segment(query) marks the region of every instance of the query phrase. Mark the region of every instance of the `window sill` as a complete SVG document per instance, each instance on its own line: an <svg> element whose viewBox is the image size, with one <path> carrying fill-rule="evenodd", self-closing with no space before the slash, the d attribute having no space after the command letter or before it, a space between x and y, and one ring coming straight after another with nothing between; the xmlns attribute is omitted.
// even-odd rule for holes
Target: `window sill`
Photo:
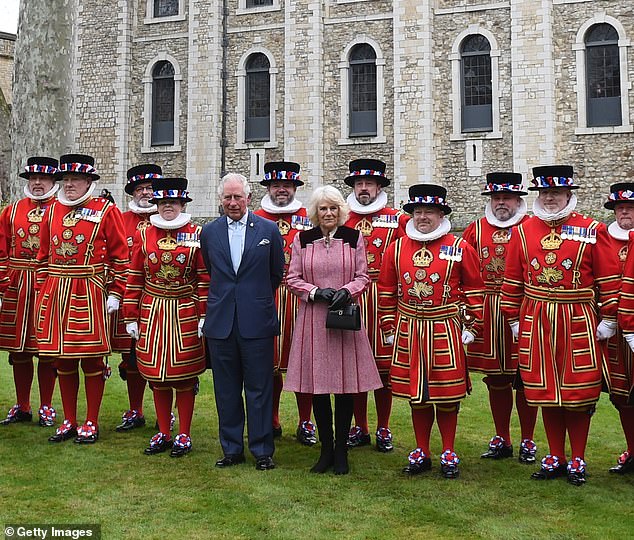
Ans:
<svg viewBox="0 0 634 540"><path fill-rule="evenodd" d="M501 139L503 138L502 132L498 131L491 132L479 132L457 133L452 133L450 137L450 141L459 141L478 140Z"/></svg>
<svg viewBox="0 0 634 540"><path fill-rule="evenodd" d="M185 14L180 14L178 15L162 17L145 17L143 23L146 24L152 24L182 21L186 20Z"/></svg>
<svg viewBox="0 0 634 540"><path fill-rule="evenodd" d="M274 149L279 147L276 141L271 141L269 142L258 142L238 143L234 145L234 149L238 150L251 149L257 149L261 148L266 149Z"/></svg>
<svg viewBox="0 0 634 540"><path fill-rule="evenodd" d="M162 146L142 147L141 153L147 154L152 153L163 153L180 152L182 149L181 145L173 145L169 146Z"/></svg>
<svg viewBox="0 0 634 540"><path fill-rule="evenodd" d="M634 131L634 126L630 125L623 125L619 126L590 127L579 127L575 129L575 135L588 135L609 134L626 133L630 133Z"/></svg>
<svg viewBox="0 0 634 540"><path fill-rule="evenodd" d="M364 137L346 138L338 139L337 144L340 146L354 145L377 144L384 144L388 141L385 136L377 136L375 137Z"/></svg>
<svg viewBox="0 0 634 540"><path fill-rule="evenodd" d="M279 2L274 2L273 5L265 6L261 6L248 8L244 7L238 8L236 11L236 15L244 15L262 13L269 12L280 11L281 9Z"/></svg>

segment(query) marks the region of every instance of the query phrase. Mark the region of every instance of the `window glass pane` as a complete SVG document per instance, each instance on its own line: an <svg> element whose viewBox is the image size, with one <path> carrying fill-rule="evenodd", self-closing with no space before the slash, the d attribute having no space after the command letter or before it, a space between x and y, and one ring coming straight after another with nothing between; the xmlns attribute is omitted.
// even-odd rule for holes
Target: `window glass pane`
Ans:
<svg viewBox="0 0 634 540"><path fill-rule="evenodd" d="M246 141L266 141L270 140L270 77L269 70L270 64L267 57L263 54L259 53L251 56L246 63L246 131L245 135Z"/></svg>
<svg viewBox="0 0 634 540"><path fill-rule="evenodd" d="M168 62L160 62L153 68L152 99L152 145L172 145L174 142L174 90L175 86L174 79L174 70L172 65Z"/></svg>
<svg viewBox="0 0 634 540"><path fill-rule="evenodd" d="M354 63L359 61L363 62L376 59L376 54L372 46L368 44L359 44L352 49L350 53L350 63Z"/></svg>
<svg viewBox="0 0 634 540"><path fill-rule="evenodd" d="M376 54L373 48L368 44L361 44L354 47L350 53L350 68L349 72L350 96L350 136L375 136L377 131L377 83Z"/></svg>
<svg viewBox="0 0 634 540"><path fill-rule="evenodd" d="M178 15L179 4L179 0L154 0L154 17L162 17Z"/></svg>
<svg viewBox="0 0 634 540"><path fill-rule="evenodd" d="M617 45L618 41L618 34L615 28L608 24L603 23L592 26L587 32L585 41L587 45L604 42L612 42Z"/></svg>
<svg viewBox="0 0 634 540"><path fill-rule="evenodd" d="M490 131L492 127L492 85L490 43L484 36L475 34L467 37L461 45L461 59L462 125L462 132L477 131Z"/></svg>
<svg viewBox="0 0 634 540"><path fill-rule="evenodd" d="M246 3L246 7L249 8L265 6L269 6L273 5L273 0L247 0Z"/></svg>
<svg viewBox="0 0 634 540"><path fill-rule="evenodd" d="M490 52L490 43L485 37L481 35L476 34L467 37L463 42L461 51L462 55L475 54L479 54L483 52Z"/></svg>

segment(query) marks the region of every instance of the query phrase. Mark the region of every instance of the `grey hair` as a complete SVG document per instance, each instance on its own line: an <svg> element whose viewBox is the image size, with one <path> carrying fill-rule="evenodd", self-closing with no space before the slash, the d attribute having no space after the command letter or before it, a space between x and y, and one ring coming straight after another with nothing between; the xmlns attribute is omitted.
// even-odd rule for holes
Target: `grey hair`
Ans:
<svg viewBox="0 0 634 540"><path fill-rule="evenodd" d="M307 215L314 226L319 226L318 213L318 208L320 204L327 203L334 204L339 207L338 226L342 225L348 220L349 208L340 191L336 188L330 185L317 187L312 194L307 209Z"/></svg>
<svg viewBox="0 0 634 540"><path fill-rule="evenodd" d="M249 197L251 193L251 187L246 177L241 174L237 173L228 173L222 177L218 185L217 193L219 198L222 199L224 187L225 184L230 181L237 181L241 183L246 197Z"/></svg>

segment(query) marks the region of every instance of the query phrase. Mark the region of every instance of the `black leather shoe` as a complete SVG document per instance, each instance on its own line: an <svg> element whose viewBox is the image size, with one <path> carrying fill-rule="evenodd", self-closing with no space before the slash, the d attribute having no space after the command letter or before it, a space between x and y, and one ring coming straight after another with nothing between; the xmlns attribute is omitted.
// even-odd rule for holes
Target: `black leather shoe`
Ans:
<svg viewBox="0 0 634 540"><path fill-rule="evenodd" d="M422 462L418 462L410 463L405 467L402 470L403 473L411 476L417 475L423 472L431 470L432 466L431 458L423 458Z"/></svg>
<svg viewBox="0 0 634 540"><path fill-rule="evenodd" d="M280 438L282 435L282 427L280 426L278 427L273 427L272 432L273 430L273 437L276 438Z"/></svg>
<svg viewBox="0 0 634 540"><path fill-rule="evenodd" d="M441 465L441 474L444 478L449 479L456 479L459 475L459 470L458 465Z"/></svg>
<svg viewBox="0 0 634 540"><path fill-rule="evenodd" d="M576 472L571 471L567 475L567 481L571 484L576 486L580 486L586 483L585 475L585 471L583 472L578 471Z"/></svg>
<svg viewBox="0 0 634 540"><path fill-rule="evenodd" d="M263 456L256 459L256 463L255 466L256 470L262 470L260 471L275 469L275 464L271 456Z"/></svg>
<svg viewBox="0 0 634 540"><path fill-rule="evenodd" d="M73 443L80 444L92 444L96 443L99 437L99 430L92 422L88 421L80 427L78 428L76 437Z"/></svg>
<svg viewBox="0 0 634 540"><path fill-rule="evenodd" d="M139 415L137 411L133 410L128 410L123 414L122 419L122 423L116 426L116 432L125 432L137 428L145 426L146 421L143 415Z"/></svg>
<svg viewBox="0 0 634 540"><path fill-rule="evenodd" d="M222 458L216 461L215 466L219 468L224 468L234 466L245 462L245 457L242 453L237 455L226 455Z"/></svg>
<svg viewBox="0 0 634 540"><path fill-rule="evenodd" d="M347 444L348 448L354 448L363 446L367 446L371 444L371 437L369 433L363 433L362 428L358 426L353 426L350 430L348 437Z"/></svg>
<svg viewBox="0 0 634 540"><path fill-rule="evenodd" d="M6 418L0 422L1 425L8 425L13 423L30 422L32 421L32 412L26 412L21 410L18 405L14 405L9 411Z"/></svg>
<svg viewBox="0 0 634 540"><path fill-rule="evenodd" d="M567 468L566 464L562 464L552 470L544 469L543 467L539 470L531 474L531 478L537 480L549 480L564 476L566 476L567 472Z"/></svg>
<svg viewBox="0 0 634 540"><path fill-rule="evenodd" d="M609 473L621 474L625 474L634 471L634 456L626 451L619 458L617 464L609 469Z"/></svg>
<svg viewBox="0 0 634 540"><path fill-rule="evenodd" d="M63 442L70 439L74 439L78 434L77 427L73 427L68 420L64 420L63 424L57 429L55 434L48 438L48 442L58 443Z"/></svg>
<svg viewBox="0 0 634 540"><path fill-rule="evenodd" d="M150 439L150 443L148 447L144 449L144 454L148 455L152 455L164 452L172 447L173 443L171 439L167 440L167 435L159 432Z"/></svg>
<svg viewBox="0 0 634 540"><path fill-rule="evenodd" d="M513 456L513 449L512 445L506 445L504 439L497 435L491 439L488 450L485 453L481 454L481 458L490 459L501 459L508 458Z"/></svg>

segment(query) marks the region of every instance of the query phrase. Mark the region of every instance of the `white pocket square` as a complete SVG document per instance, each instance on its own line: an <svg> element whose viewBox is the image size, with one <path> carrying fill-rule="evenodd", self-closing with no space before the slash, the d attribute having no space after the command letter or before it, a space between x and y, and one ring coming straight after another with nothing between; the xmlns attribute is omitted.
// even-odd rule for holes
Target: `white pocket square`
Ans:
<svg viewBox="0 0 634 540"><path fill-rule="evenodd" d="M270 241L268 239L264 238L258 244L258 246L266 245L270 244Z"/></svg>

